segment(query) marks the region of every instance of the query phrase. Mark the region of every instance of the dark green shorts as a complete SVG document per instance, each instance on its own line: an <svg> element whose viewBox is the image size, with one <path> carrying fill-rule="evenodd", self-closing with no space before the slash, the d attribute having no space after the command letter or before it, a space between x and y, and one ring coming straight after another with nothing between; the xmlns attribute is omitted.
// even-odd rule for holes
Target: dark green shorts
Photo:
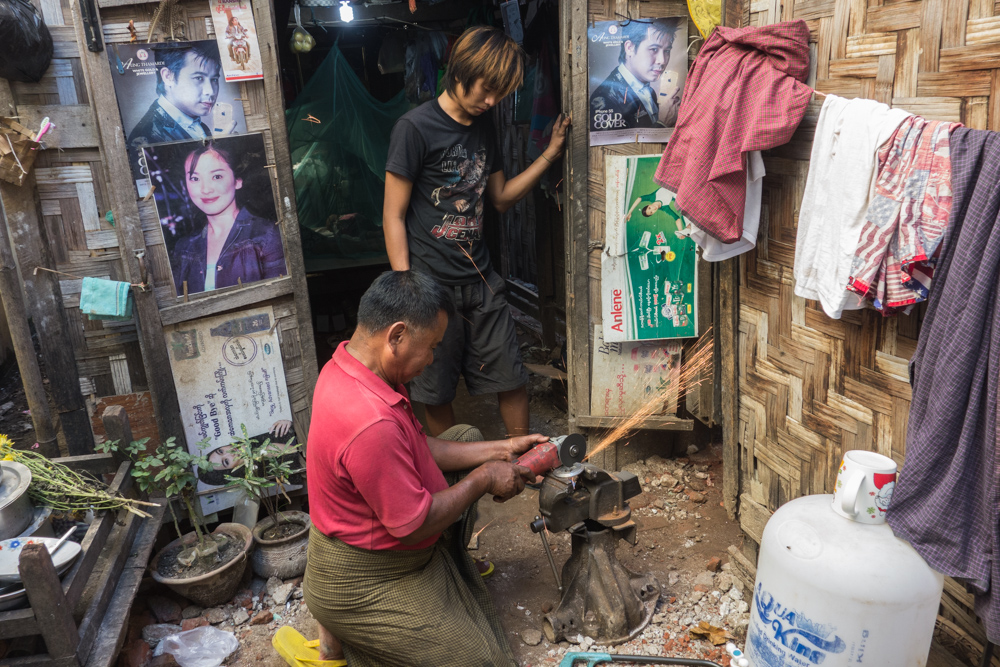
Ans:
<svg viewBox="0 0 1000 667"><path fill-rule="evenodd" d="M506 288L505 282L495 271L490 271L486 280L467 285L445 287L452 295L456 313L450 320L442 342L435 348L435 361L410 383L410 397L415 401L431 405L443 405L454 401L459 375L463 376L470 395L478 395L507 391L519 388L527 383L528 376L520 355L514 322L505 296Z"/></svg>

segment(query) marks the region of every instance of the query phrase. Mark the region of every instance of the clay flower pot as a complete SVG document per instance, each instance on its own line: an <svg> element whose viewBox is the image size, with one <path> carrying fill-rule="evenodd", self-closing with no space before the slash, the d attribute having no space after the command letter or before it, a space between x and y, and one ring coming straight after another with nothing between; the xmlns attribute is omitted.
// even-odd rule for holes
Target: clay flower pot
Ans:
<svg viewBox="0 0 1000 667"><path fill-rule="evenodd" d="M231 599L237 591L246 568L249 552L253 545L253 537L250 529L239 524L231 523L221 523L212 534L223 534L242 546L239 555L210 572L190 578L170 578L159 573L158 566L163 554L180 545L189 546L196 542L197 536L193 531L173 541L155 555L149 566L151 574L155 581L164 584L180 595L203 607L211 607L219 605Z"/></svg>
<svg viewBox="0 0 1000 667"><path fill-rule="evenodd" d="M298 511L280 512L281 524L290 523L297 525L300 529L285 537L269 540L262 537L265 532L275 525L271 517L267 517L256 524L253 530L253 539L256 544L251 560L254 573L263 578L275 577L284 580L303 575L306 567L309 531L312 525L308 514Z"/></svg>

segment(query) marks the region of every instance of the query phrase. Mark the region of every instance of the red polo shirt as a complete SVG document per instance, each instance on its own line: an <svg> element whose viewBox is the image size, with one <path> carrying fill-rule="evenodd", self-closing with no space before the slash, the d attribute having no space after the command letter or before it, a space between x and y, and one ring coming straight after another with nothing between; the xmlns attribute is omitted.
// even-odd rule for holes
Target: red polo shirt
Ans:
<svg viewBox="0 0 1000 667"><path fill-rule="evenodd" d="M433 494L449 487L433 458L421 426L412 411L406 390L402 385L392 388L347 351L347 342L341 344L320 373L314 396L307 450L307 477L309 481L310 517L317 529L350 545L371 550L403 550L423 548L435 543L437 534L415 545L406 546L397 539L410 534L422 525L429 512Z"/></svg>

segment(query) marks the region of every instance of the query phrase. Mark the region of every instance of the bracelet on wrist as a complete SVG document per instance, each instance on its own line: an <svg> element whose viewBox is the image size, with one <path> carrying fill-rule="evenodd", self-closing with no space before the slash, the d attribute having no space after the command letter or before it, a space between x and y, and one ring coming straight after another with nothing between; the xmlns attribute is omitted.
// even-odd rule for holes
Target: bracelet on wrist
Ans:
<svg viewBox="0 0 1000 667"><path fill-rule="evenodd" d="M553 161L546 156L543 151L543 154L542 152L541 157L551 164L553 164Z"/></svg>

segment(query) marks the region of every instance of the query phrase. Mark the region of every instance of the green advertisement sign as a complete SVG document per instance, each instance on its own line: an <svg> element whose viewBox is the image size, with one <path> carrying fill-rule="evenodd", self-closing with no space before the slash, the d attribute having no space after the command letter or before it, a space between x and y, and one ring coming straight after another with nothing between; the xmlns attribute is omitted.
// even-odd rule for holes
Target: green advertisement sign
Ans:
<svg viewBox="0 0 1000 667"><path fill-rule="evenodd" d="M602 263L602 302L605 340L614 341L680 338L697 336L696 298L697 256L696 245L688 236L676 234L688 224L676 205L674 193L656 183L653 178L660 156L608 156L606 172L608 189L606 219L606 245Z"/></svg>

